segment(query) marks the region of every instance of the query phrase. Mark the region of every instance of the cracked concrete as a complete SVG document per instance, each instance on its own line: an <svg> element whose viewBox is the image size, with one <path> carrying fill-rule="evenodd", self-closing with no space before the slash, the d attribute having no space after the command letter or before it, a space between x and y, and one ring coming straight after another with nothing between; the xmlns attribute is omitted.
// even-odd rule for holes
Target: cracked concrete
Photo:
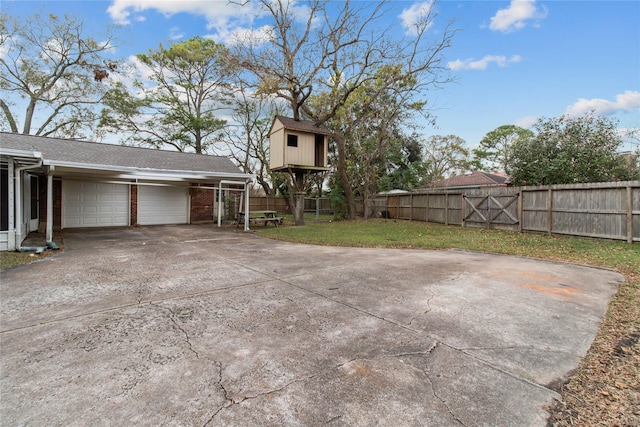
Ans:
<svg viewBox="0 0 640 427"><path fill-rule="evenodd" d="M544 426L548 415L545 409L559 396L548 387L576 367L590 345L608 303L623 278L614 272L586 267L467 252L318 247L277 242L233 230L220 230L205 225L66 232L64 252L33 264L2 272L0 287L0 425L197 425L201 426L330 425L432 425L447 426L510 425Z"/></svg>

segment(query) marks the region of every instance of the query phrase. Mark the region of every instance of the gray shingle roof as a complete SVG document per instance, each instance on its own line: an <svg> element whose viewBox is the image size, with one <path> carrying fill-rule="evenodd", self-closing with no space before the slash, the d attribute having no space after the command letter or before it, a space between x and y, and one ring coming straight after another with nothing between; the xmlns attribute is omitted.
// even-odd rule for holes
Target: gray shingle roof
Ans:
<svg viewBox="0 0 640 427"><path fill-rule="evenodd" d="M172 171L241 174L242 172L231 160L225 157L142 148L108 144L19 134L0 132L0 147L8 149L35 151L41 152L46 164L71 163L93 165L98 169L102 166L129 168L138 168L168 171Z"/></svg>
<svg viewBox="0 0 640 427"><path fill-rule="evenodd" d="M317 126L313 121L305 120L301 120L297 121L292 118L277 115L274 120L278 120L288 129L311 133L329 135L330 131L323 125Z"/></svg>
<svg viewBox="0 0 640 427"><path fill-rule="evenodd" d="M448 188L459 187L476 186L480 187L487 186L496 186L505 185L507 180L507 176L500 175L479 171L474 171L470 174L466 175L459 175L444 179L438 180L430 184L420 187L421 189L438 188Z"/></svg>

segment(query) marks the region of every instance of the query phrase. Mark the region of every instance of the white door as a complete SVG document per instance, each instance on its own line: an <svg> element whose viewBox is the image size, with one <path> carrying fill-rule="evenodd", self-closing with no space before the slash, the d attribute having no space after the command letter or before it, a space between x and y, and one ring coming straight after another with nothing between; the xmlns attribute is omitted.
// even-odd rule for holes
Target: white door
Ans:
<svg viewBox="0 0 640 427"><path fill-rule="evenodd" d="M129 226L129 184L119 184L85 181L74 181L64 180L62 188L62 197L63 201L62 208L63 215L62 228L119 226Z"/></svg>
<svg viewBox="0 0 640 427"><path fill-rule="evenodd" d="M189 220L189 189L186 187L139 185L138 190L138 224L143 225L178 224L187 224Z"/></svg>

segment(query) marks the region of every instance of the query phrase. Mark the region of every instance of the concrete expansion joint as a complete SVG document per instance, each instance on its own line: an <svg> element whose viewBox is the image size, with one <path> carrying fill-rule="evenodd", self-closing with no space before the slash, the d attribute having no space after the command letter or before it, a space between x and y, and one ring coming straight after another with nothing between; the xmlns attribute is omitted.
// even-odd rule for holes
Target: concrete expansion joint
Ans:
<svg viewBox="0 0 640 427"><path fill-rule="evenodd" d="M477 355L469 352L469 351L486 349L490 350L493 349L503 350L507 349L535 349L535 347L529 346L512 346L480 348L458 348L442 343L453 350L461 353L485 365L510 377L518 381L524 382L531 385L554 393L559 397L559 393L552 387L542 384L540 384L530 379L520 376L516 374Z"/></svg>

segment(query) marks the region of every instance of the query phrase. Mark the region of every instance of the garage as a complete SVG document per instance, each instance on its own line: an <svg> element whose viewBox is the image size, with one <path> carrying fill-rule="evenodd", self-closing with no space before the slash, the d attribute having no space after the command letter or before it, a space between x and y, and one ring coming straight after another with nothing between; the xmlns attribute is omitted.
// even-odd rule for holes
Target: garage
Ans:
<svg viewBox="0 0 640 427"><path fill-rule="evenodd" d="M166 186L140 185L138 188L138 224L143 225L178 224L187 224L189 221L189 187Z"/></svg>
<svg viewBox="0 0 640 427"><path fill-rule="evenodd" d="M64 180L62 184L63 209L62 216L62 228L95 227L118 226L129 226L129 185L125 184L106 183L102 182Z"/></svg>

